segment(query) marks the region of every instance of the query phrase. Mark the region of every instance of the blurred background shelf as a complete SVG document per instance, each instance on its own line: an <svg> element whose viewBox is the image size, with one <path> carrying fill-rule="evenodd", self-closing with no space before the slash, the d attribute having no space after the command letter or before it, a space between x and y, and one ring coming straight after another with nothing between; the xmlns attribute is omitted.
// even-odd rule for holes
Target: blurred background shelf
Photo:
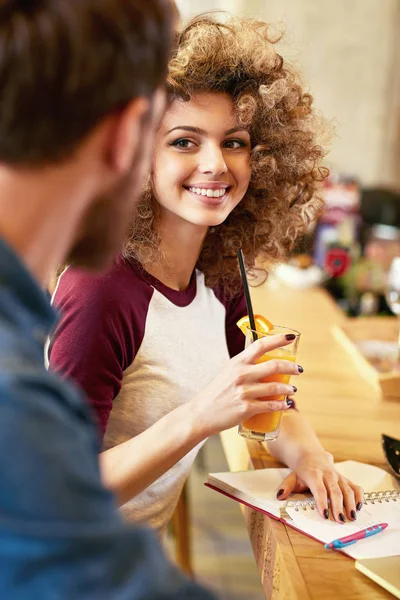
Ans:
<svg viewBox="0 0 400 600"><path fill-rule="evenodd" d="M355 366L362 377L381 392L382 396L389 400L400 400L400 369L398 337L399 333L399 320L394 317L360 317L346 319L342 325L333 325L333 332L336 338L351 357Z"/></svg>

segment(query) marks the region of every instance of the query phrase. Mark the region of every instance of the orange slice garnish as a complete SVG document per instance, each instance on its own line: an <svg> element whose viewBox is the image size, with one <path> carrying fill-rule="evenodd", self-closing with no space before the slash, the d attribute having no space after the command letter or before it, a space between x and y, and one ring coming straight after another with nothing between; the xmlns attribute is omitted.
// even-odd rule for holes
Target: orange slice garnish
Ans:
<svg viewBox="0 0 400 600"><path fill-rule="evenodd" d="M272 323L267 319L261 315L255 314L254 317L256 327L256 331L260 333L267 334L273 329ZM248 316L244 316L236 323L237 325L244 335L246 335L247 331L250 327L250 321Z"/></svg>

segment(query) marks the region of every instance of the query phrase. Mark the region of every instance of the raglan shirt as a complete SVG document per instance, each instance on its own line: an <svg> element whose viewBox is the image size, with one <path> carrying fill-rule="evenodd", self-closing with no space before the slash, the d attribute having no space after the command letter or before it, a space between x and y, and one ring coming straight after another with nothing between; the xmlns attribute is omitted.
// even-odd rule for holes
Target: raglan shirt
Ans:
<svg viewBox="0 0 400 600"><path fill-rule="evenodd" d="M244 348L244 338L235 322L247 313L243 294L229 299L221 289L213 289L206 286L202 272L194 271L187 289L181 292L169 288L143 270L136 261L119 258L105 275L94 277L76 269L68 268L60 278L53 300L54 305L62 315L49 347L49 364L51 368L74 380L84 389L94 410L103 440L103 449L111 448L139 434L179 405L191 399L217 375L225 363ZM154 529L163 530L172 516L183 485L200 445L191 451L155 482L121 509L129 520L149 523Z"/></svg>

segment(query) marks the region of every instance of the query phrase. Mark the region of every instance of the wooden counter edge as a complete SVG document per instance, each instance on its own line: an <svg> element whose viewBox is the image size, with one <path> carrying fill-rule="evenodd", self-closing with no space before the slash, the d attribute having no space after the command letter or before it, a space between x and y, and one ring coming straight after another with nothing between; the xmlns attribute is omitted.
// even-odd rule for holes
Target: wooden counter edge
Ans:
<svg viewBox="0 0 400 600"><path fill-rule="evenodd" d="M288 534L284 525L260 512L241 505L256 561L265 595L268 600L312 600L303 577ZM220 433L221 441L227 458L230 470L235 471L250 468L262 468L267 460L270 466L279 466L258 442L247 442L237 434L237 428Z"/></svg>

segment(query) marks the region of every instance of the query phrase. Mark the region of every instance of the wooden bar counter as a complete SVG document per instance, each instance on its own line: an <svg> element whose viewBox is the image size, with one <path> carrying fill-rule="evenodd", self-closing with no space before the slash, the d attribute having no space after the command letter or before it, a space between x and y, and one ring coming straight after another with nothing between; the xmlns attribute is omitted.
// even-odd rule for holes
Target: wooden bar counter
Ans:
<svg viewBox="0 0 400 600"><path fill-rule="evenodd" d="M311 422L326 450L333 454L335 461L352 459L384 467L384 457L380 440L381 433L400 438L400 402L382 400L377 391L359 375L351 359L333 335L331 329L346 318L324 290L319 289L299 290L283 287L273 288L270 283L251 289L255 312L265 315L270 321L299 330L302 334L297 361L304 367L304 373L298 381L297 404ZM394 597L355 569L353 560L339 553L327 552L321 544L270 518L259 512L242 507L267 600L382 600ZM238 435L236 428L220 434L230 470L277 466L262 443L246 441Z"/></svg>

